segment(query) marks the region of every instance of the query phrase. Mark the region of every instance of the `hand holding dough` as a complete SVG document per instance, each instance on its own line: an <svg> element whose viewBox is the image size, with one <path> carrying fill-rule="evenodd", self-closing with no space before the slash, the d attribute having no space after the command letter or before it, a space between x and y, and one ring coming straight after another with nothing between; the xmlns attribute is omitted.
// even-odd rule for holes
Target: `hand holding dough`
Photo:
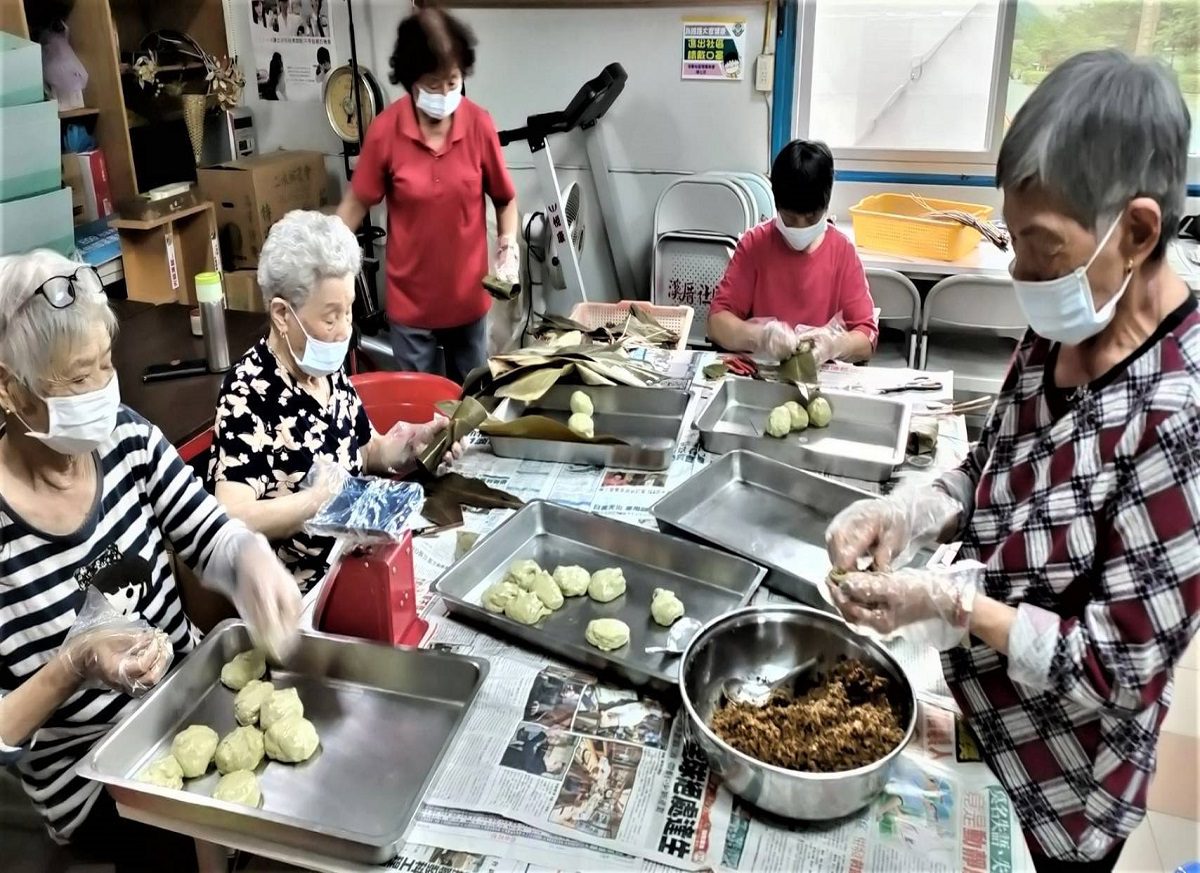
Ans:
<svg viewBox="0 0 1200 873"><path fill-rule="evenodd" d="M235 691L240 691L250 680L259 679L266 673L266 662L264 653L257 650L248 650L237 655L222 667L220 678L221 682L229 688Z"/></svg>
<svg viewBox="0 0 1200 873"><path fill-rule="evenodd" d="M541 568L535 561L526 559L517 561L511 564L503 581L512 582L522 589L528 591L536 577L541 572Z"/></svg>
<svg viewBox="0 0 1200 873"><path fill-rule="evenodd" d="M261 705L259 716L259 726L264 731L268 729L276 722L290 716L302 716L305 712L295 687L274 691Z"/></svg>
<svg viewBox="0 0 1200 873"><path fill-rule="evenodd" d="M318 734L311 722L300 716L291 716L274 723L266 733L264 740L265 752L272 760L288 763L300 763L312 756L319 744Z"/></svg>
<svg viewBox="0 0 1200 873"><path fill-rule="evenodd" d="M137 781L165 788L177 790L181 789L183 785L183 774L180 765L173 755L168 755L155 761L142 770L136 777Z"/></svg>
<svg viewBox="0 0 1200 873"><path fill-rule="evenodd" d="M508 603L523 591L515 582L501 581L490 586L484 593L482 597L482 604L487 611L496 614L503 613Z"/></svg>
<svg viewBox="0 0 1200 873"><path fill-rule="evenodd" d="M237 693L234 703L235 718L240 725L255 725L259 719L261 706L274 691L274 686L270 681L251 680Z"/></svg>
<svg viewBox="0 0 1200 873"><path fill-rule="evenodd" d="M606 603L611 601L624 594L626 587L626 582L621 568L607 568L598 571L592 575L588 589L588 595L597 602Z"/></svg>
<svg viewBox="0 0 1200 873"><path fill-rule="evenodd" d="M591 580L591 575L585 568L578 566L560 566L555 569L553 577L565 597L580 596L586 594Z"/></svg>
<svg viewBox="0 0 1200 873"><path fill-rule="evenodd" d="M525 591L510 601L506 606L504 612L507 617L522 624L533 625L550 612L538 596L531 591Z"/></svg>
<svg viewBox="0 0 1200 873"><path fill-rule="evenodd" d="M663 626L669 626L684 615L685 608L681 600L670 590L658 588L654 591L651 606L651 614L655 622Z"/></svg>
<svg viewBox="0 0 1200 873"><path fill-rule="evenodd" d="M543 571L538 576L532 586L531 590L549 610L559 610L564 604L564 596L553 576Z"/></svg>
<svg viewBox="0 0 1200 873"><path fill-rule="evenodd" d="M215 758L218 771L223 774L228 774L238 770L253 770L260 764L264 754L263 733L255 727L243 726L235 729L221 740L216 749Z"/></svg>
<svg viewBox="0 0 1200 873"><path fill-rule="evenodd" d="M218 734L210 727L203 725L191 725L173 737L171 752L183 775L188 778L196 778L204 774L212 760L218 744Z"/></svg>
<svg viewBox="0 0 1200 873"><path fill-rule="evenodd" d="M247 770L236 770L221 777L214 790L212 796L216 800L256 807L261 803L261 793L257 777L254 772Z"/></svg>
<svg viewBox="0 0 1200 873"><path fill-rule="evenodd" d="M603 651L610 651L620 648L628 643L630 636L630 629L626 623L617 619L606 618L589 621L585 631L585 637L588 643Z"/></svg>

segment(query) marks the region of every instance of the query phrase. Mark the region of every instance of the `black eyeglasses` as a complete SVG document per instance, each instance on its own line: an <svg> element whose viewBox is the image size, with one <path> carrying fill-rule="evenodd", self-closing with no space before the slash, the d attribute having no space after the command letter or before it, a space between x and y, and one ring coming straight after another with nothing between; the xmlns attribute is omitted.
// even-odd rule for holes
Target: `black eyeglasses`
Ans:
<svg viewBox="0 0 1200 873"><path fill-rule="evenodd" d="M31 295L30 300L40 295L55 309L65 309L74 303L80 294L94 296L103 294L103 284L98 273L94 268L85 265L80 267L71 276L54 276L44 281Z"/></svg>

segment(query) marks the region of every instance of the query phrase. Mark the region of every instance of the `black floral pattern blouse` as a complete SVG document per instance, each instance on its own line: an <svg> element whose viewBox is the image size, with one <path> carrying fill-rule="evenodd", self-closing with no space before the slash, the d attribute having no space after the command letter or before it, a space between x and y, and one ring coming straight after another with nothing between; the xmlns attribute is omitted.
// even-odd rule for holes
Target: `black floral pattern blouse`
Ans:
<svg viewBox="0 0 1200 873"><path fill-rule="evenodd" d="M342 371L328 377L331 393L325 406L300 387L263 339L250 348L225 378L218 402L209 475L210 488L220 481L249 485L259 499L281 497L296 492L317 458L335 463L353 475L362 474L365 449L374 432L357 392ZM280 560L290 569L303 592L325 577L334 540L301 532L290 538L272 543Z"/></svg>

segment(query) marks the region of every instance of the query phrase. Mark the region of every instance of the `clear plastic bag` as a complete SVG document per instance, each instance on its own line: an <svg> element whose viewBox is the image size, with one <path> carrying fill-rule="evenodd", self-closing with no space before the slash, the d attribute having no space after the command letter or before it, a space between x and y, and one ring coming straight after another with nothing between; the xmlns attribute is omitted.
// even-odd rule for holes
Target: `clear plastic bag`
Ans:
<svg viewBox="0 0 1200 873"><path fill-rule="evenodd" d="M399 540L417 521L424 498L424 490L418 483L398 482L373 477L348 477L331 498L322 505L304 528L308 534L352 538L359 541L386 540Z"/></svg>
<svg viewBox="0 0 1200 873"><path fill-rule="evenodd" d="M164 677L173 659L174 651L167 635L143 620L130 618L117 611L95 587L89 587L84 604L60 648L59 655L70 669L83 680L82 688L109 688L137 697L146 693Z"/></svg>

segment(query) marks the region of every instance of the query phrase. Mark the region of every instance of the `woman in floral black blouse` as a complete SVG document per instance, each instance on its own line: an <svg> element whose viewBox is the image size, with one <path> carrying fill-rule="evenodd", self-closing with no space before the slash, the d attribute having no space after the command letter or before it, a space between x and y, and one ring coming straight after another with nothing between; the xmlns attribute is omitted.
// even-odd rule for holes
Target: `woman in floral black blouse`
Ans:
<svg viewBox="0 0 1200 873"><path fill-rule="evenodd" d="M325 576L333 540L304 534L303 527L329 496L335 467L353 475L397 472L410 465L418 451L436 437L447 421L439 416L425 425L398 424L386 436L374 432L358 395L342 369L350 338L355 279L362 257L354 235L337 218L310 211L291 211L272 228L262 252L257 276L270 314L270 334L250 349L226 377L218 404L209 479L227 512L268 537L303 591ZM324 472L310 488L300 488L316 461Z"/></svg>

